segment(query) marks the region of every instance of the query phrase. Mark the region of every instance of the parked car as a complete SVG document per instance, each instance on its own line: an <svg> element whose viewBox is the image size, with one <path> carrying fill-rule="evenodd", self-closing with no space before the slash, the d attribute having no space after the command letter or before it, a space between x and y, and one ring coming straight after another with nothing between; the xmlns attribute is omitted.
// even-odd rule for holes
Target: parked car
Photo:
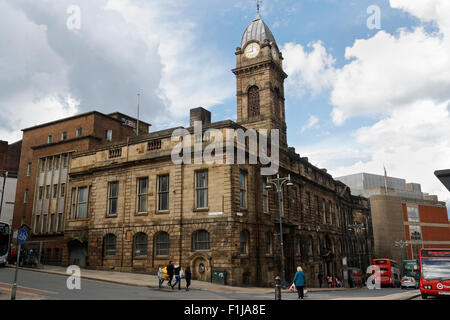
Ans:
<svg viewBox="0 0 450 320"><path fill-rule="evenodd" d="M404 289L409 288L413 288L418 289L419 287L419 281L416 280L412 277L408 277L406 276L402 278L400 282L401 284L401 288Z"/></svg>

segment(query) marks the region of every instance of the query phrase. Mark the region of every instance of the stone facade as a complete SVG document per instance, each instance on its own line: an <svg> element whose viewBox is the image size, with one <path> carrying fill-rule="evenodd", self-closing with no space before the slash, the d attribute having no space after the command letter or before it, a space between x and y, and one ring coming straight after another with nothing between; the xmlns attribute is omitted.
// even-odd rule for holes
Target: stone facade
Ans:
<svg viewBox="0 0 450 320"><path fill-rule="evenodd" d="M69 245L64 250L63 257L66 264L77 263L81 260L88 268L134 272L156 272L158 266L167 264L170 260L191 267L194 279L210 281L213 271L226 271L226 285L242 285L272 286L281 269L280 220L278 212L278 196L275 191L264 188L267 177L261 175L262 163L250 164L248 155L252 153L247 144L232 140L235 155L245 145L246 161L242 164L204 163L173 163L171 153L178 143L172 140L172 134L178 127L132 138L72 155L68 191L71 195L66 204L65 238ZM282 221L286 278L290 282L298 264L304 268L308 286L318 286L317 273L336 275L342 279L345 269L358 266L360 256L363 267L369 265L372 250L371 229L367 228L357 236L348 230L351 223L360 222L370 226L370 213L367 199L352 196L347 186L335 180L324 170L314 166L287 145L284 98L284 81L287 76L282 69L282 56L275 43L263 41L259 55L251 59L244 56L245 48L236 49L237 67L233 70L237 80L237 122L225 121L210 123L210 113L202 108L191 110L190 126L184 129L192 135L183 139L183 143L193 145L198 138L204 147L212 143L207 130L216 129L226 138L226 131L240 129L280 129L280 151L279 174L282 178L290 175L293 186L283 186L281 195ZM193 127L195 120L203 123L203 131L198 135ZM252 91L253 106L249 107L250 87Z"/></svg>

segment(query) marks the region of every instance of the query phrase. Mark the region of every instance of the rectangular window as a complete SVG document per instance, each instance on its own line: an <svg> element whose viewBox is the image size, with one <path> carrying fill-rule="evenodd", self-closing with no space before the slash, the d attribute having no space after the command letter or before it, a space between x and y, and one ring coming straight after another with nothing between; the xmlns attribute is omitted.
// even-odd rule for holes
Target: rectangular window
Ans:
<svg viewBox="0 0 450 320"><path fill-rule="evenodd" d="M51 171L52 169L53 162L53 158L49 158L48 161L48 171Z"/></svg>
<svg viewBox="0 0 450 320"><path fill-rule="evenodd" d="M420 222L419 215L418 207L415 207L407 206L407 209L408 221L413 222Z"/></svg>
<svg viewBox="0 0 450 320"><path fill-rule="evenodd" d="M64 197L65 195L65 183L62 183L60 187L60 197Z"/></svg>
<svg viewBox="0 0 450 320"><path fill-rule="evenodd" d="M108 191L108 214L111 215L116 215L117 213L118 199L118 192L119 184L116 180L115 182L109 182Z"/></svg>
<svg viewBox="0 0 450 320"><path fill-rule="evenodd" d="M27 166L27 176L31 176L32 163L30 161Z"/></svg>
<svg viewBox="0 0 450 320"><path fill-rule="evenodd" d="M63 215L62 213L58 213L58 219L57 228L57 232L62 232L62 223Z"/></svg>
<svg viewBox="0 0 450 320"><path fill-rule="evenodd" d="M50 217L50 232L54 232L55 231L54 227L55 229L55 214L51 214Z"/></svg>
<svg viewBox="0 0 450 320"><path fill-rule="evenodd" d="M48 138L48 142L49 144L53 142L53 138L52 135L49 135Z"/></svg>
<svg viewBox="0 0 450 320"><path fill-rule="evenodd" d="M46 188L46 196L45 194L46 199L49 199L50 197L50 185L47 185Z"/></svg>
<svg viewBox="0 0 450 320"><path fill-rule="evenodd" d="M44 157L42 160L41 158L41 172L45 172L45 168L46 160Z"/></svg>
<svg viewBox="0 0 450 320"><path fill-rule="evenodd" d="M240 173L240 207L243 208L247 208L247 173L246 173L242 171Z"/></svg>
<svg viewBox="0 0 450 320"><path fill-rule="evenodd" d="M30 190L26 189L24 195L24 203L27 203L28 201L28 195L29 191Z"/></svg>
<svg viewBox="0 0 450 320"><path fill-rule="evenodd" d="M63 156L63 168L67 168L68 160L68 155L66 154L64 155Z"/></svg>
<svg viewBox="0 0 450 320"><path fill-rule="evenodd" d="M67 132L62 132L61 136L61 140L63 141L67 139Z"/></svg>
<svg viewBox="0 0 450 320"><path fill-rule="evenodd" d="M57 198L58 192L58 186L59 185L55 184L53 186L53 194L52 198L54 199Z"/></svg>
<svg viewBox="0 0 450 320"><path fill-rule="evenodd" d="M160 211L169 210L169 175L161 175L163 176L158 176L158 210Z"/></svg>
<svg viewBox="0 0 450 320"><path fill-rule="evenodd" d="M421 227L416 225L409 225L410 239L413 240L419 241L422 240L421 229Z"/></svg>
<svg viewBox="0 0 450 320"><path fill-rule="evenodd" d="M264 180L262 184L263 190L262 189L263 205L263 211L264 213L268 213L268 207L269 209L268 202L268 190L266 188L267 185L265 181Z"/></svg>
<svg viewBox="0 0 450 320"><path fill-rule="evenodd" d="M43 187L41 187L43 186L39 187L39 192L38 199L41 200L42 200L43 194Z"/></svg>
<svg viewBox="0 0 450 320"><path fill-rule="evenodd" d="M108 141L112 141L112 130L106 130L106 140Z"/></svg>
<svg viewBox="0 0 450 320"><path fill-rule="evenodd" d="M56 156L55 159L55 170L59 170L60 164L60 156Z"/></svg>
<svg viewBox="0 0 450 320"><path fill-rule="evenodd" d="M35 218L35 224L34 229L35 233L39 233L40 227L40 215L36 215Z"/></svg>
<svg viewBox="0 0 450 320"><path fill-rule="evenodd" d="M75 219L76 215L76 188L72 188L71 206L71 218L74 219Z"/></svg>
<svg viewBox="0 0 450 320"><path fill-rule="evenodd" d="M208 206L208 172L207 170L203 170L201 171L197 171L196 174L195 178L196 204L196 208L207 208Z"/></svg>
<svg viewBox="0 0 450 320"><path fill-rule="evenodd" d="M82 188L78 188L78 199L77 214L77 218L79 219L83 219L87 217L87 198L88 200L87 193L87 187L80 187Z"/></svg>
<svg viewBox="0 0 450 320"><path fill-rule="evenodd" d="M48 231L47 220L47 214L44 214L43 217L43 219L42 232L45 233Z"/></svg>
<svg viewBox="0 0 450 320"><path fill-rule="evenodd" d="M138 178L137 183L137 187L138 209L138 213L147 213L148 207L148 177L143 177L145 178Z"/></svg>
<svg viewBox="0 0 450 320"><path fill-rule="evenodd" d="M82 133L82 128L77 128L76 131L76 137L81 137Z"/></svg>

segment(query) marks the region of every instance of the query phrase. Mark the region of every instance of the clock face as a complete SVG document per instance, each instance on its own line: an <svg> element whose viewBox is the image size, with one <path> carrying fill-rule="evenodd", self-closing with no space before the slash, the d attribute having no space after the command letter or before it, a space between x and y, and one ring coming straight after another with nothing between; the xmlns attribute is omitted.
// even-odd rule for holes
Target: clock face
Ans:
<svg viewBox="0 0 450 320"><path fill-rule="evenodd" d="M245 49L245 56L250 59L254 58L259 54L260 48L259 44L255 43L250 43Z"/></svg>
<svg viewBox="0 0 450 320"><path fill-rule="evenodd" d="M273 47L272 50L272 56L274 60L278 60L278 53L276 49L276 48Z"/></svg>

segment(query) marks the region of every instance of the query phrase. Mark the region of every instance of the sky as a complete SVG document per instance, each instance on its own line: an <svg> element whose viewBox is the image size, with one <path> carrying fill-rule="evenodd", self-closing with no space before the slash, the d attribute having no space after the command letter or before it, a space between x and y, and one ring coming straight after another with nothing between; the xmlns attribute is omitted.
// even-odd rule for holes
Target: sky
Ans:
<svg viewBox="0 0 450 320"><path fill-rule="evenodd" d="M263 0L261 15L271 30L284 56L284 69L289 76L285 84L288 142L303 157L336 177L361 172L383 174L384 166L389 175L422 184L422 191L438 195L440 200L450 203L450 194L434 175L433 171L450 168L450 0ZM245 29L256 15L256 0L58 0L0 0L0 139L12 142L22 139L20 129L95 109L107 113L116 111L135 116L137 111L137 92L141 95L140 119L152 124L151 132L179 125L188 126L189 108L201 106L211 110L213 121L228 119L236 120L236 82L232 71L236 62L235 53Z"/></svg>

